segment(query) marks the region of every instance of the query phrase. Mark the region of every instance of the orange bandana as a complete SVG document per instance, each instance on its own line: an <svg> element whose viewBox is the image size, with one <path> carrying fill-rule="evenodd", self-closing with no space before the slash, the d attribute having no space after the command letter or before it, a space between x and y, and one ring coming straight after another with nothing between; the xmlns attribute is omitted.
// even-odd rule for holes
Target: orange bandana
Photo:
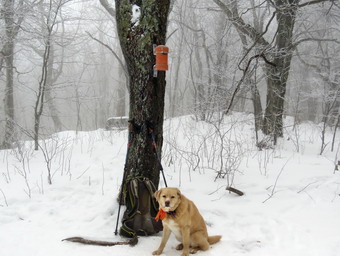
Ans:
<svg viewBox="0 0 340 256"><path fill-rule="evenodd" d="M157 214L155 218L156 221L159 221L160 218L162 220L166 217L167 213L166 212L161 209L160 209Z"/></svg>

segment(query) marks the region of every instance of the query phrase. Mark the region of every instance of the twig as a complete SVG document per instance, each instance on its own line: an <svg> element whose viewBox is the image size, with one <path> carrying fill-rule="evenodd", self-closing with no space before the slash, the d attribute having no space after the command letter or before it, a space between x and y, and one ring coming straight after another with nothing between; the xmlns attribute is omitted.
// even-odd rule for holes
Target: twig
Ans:
<svg viewBox="0 0 340 256"><path fill-rule="evenodd" d="M208 194L209 195L211 195L215 193L224 187L225 186L222 186L218 188L214 191Z"/></svg>
<svg viewBox="0 0 340 256"><path fill-rule="evenodd" d="M90 166L87 168L86 169L81 175L76 178L77 179L81 178L89 169L91 166Z"/></svg>
<svg viewBox="0 0 340 256"><path fill-rule="evenodd" d="M275 182L272 189L271 193L267 199L262 202L263 203L264 203L270 199L271 198L272 198L275 193L275 191L279 178L281 175L285 167L291 158L291 156L282 167L277 177L276 178Z"/></svg>
<svg viewBox="0 0 340 256"><path fill-rule="evenodd" d="M5 195L2 189L0 189L1 194L2 193L6 206L8 207L8 203Z"/></svg>
<svg viewBox="0 0 340 256"><path fill-rule="evenodd" d="M315 181L315 182L310 183L303 188L296 193L301 193L303 191L311 185L316 183L319 181Z"/></svg>

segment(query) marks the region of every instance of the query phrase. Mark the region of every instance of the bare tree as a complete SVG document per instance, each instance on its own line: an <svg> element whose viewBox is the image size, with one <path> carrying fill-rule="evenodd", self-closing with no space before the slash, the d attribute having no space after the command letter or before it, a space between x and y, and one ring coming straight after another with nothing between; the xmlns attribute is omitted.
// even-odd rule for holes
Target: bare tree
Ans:
<svg viewBox="0 0 340 256"><path fill-rule="evenodd" d="M17 1L13 0L2 0L2 7L0 11L1 18L3 18L5 23L4 43L1 50L0 61L0 68L3 69L3 63L5 64L6 86L4 98L5 120L6 121L5 128L5 135L2 143L0 147L3 148L11 148L12 144L14 140L14 133L15 129L14 124L15 120L14 99L14 50L17 36L19 32L21 24L24 19L24 1L22 0Z"/></svg>
<svg viewBox="0 0 340 256"><path fill-rule="evenodd" d="M263 132L271 136L276 144L277 137L283 136L283 122L284 102L288 77L292 60L293 52L300 43L311 40L309 37L294 42L294 28L297 12L304 7L323 2L328 2L323 0L300 3L300 0L292 0L284 1L278 0L272 1L268 1L272 9L271 15L263 33L257 30L256 26L247 23L236 8L235 1L231 0L222 1L220 0L213 0L227 16L237 30L253 42L252 47L256 46L259 52L257 56L264 60L264 70L267 80L267 97L266 108L264 117ZM276 32L272 41L267 40L265 36L274 18L276 18ZM260 3L259 6L260 8L263 3ZM256 7L247 9L250 10Z"/></svg>
<svg viewBox="0 0 340 256"><path fill-rule="evenodd" d="M45 1L41 1L39 7L42 17L43 22L42 27L43 27L43 31L42 35L44 48L42 58L41 76L39 81L36 102L35 100L34 113L34 132L35 150L39 150L39 133L41 118L44 108L46 93L48 89L49 84L53 82L52 79L53 66L51 66L53 55L53 36L58 23L59 23L58 16L59 18L61 7L71 0L60 0L56 2L52 0L50 0L45 3Z"/></svg>
<svg viewBox="0 0 340 256"><path fill-rule="evenodd" d="M296 51L298 58L309 70L313 70L318 82L317 95L322 104L322 117L321 140L321 145L320 154L322 154L328 143L325 141L326 129L330 127L335 127L335 132L340 112L340 88L339 57L340 41L335 40L325 41L316 40L311 42L303 48L299 46ZM315 24L313 30L311 29L299 32L302 34L306 34L309 38L339 38L340 32L335 28L339 26L338 17L337 13L325 8L322 8L316 13L320 15L314 18L322 22ZM312 97L315 92L306 97Z"/></svg>

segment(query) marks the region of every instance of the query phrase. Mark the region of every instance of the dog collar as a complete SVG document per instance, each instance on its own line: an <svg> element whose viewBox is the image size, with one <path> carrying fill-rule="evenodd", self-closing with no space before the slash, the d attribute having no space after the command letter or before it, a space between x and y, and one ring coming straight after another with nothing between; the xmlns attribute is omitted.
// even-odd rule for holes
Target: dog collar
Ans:
<svg viewBox="0 0 340 256"><path fill-rule="evenodd" d="M157 214L155 218L156 221L159 221L159 219L161 220L165 219L166 215L168 214L174 217L175 217L175 211L172 211L166 212L161 209L160 209Z"/></svg>
<svg viewBox="0 0 340 256"><path fill-rule="evenodd" d="M175 217L175 213L177 212L174 211L170 211L166 213L170 215L173 217Z"/></svg>

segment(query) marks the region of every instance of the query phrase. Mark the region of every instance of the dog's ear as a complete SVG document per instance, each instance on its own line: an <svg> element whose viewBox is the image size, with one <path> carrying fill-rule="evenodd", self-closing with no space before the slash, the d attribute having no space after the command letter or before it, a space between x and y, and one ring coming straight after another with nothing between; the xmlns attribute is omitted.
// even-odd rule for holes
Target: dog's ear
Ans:
<svg viewBox="0 0 340 256"><path fill-rule="evenodd" d="M181 197L181 192L178 188L177 190L177 194L180 199Z"/></svg>
<svg viewBox="0 0 340 256"><path fill-rule="evenodd" d="M156 191L153 196L155 197L158 202L162 189L161 189L157 191Z"/></svg>

